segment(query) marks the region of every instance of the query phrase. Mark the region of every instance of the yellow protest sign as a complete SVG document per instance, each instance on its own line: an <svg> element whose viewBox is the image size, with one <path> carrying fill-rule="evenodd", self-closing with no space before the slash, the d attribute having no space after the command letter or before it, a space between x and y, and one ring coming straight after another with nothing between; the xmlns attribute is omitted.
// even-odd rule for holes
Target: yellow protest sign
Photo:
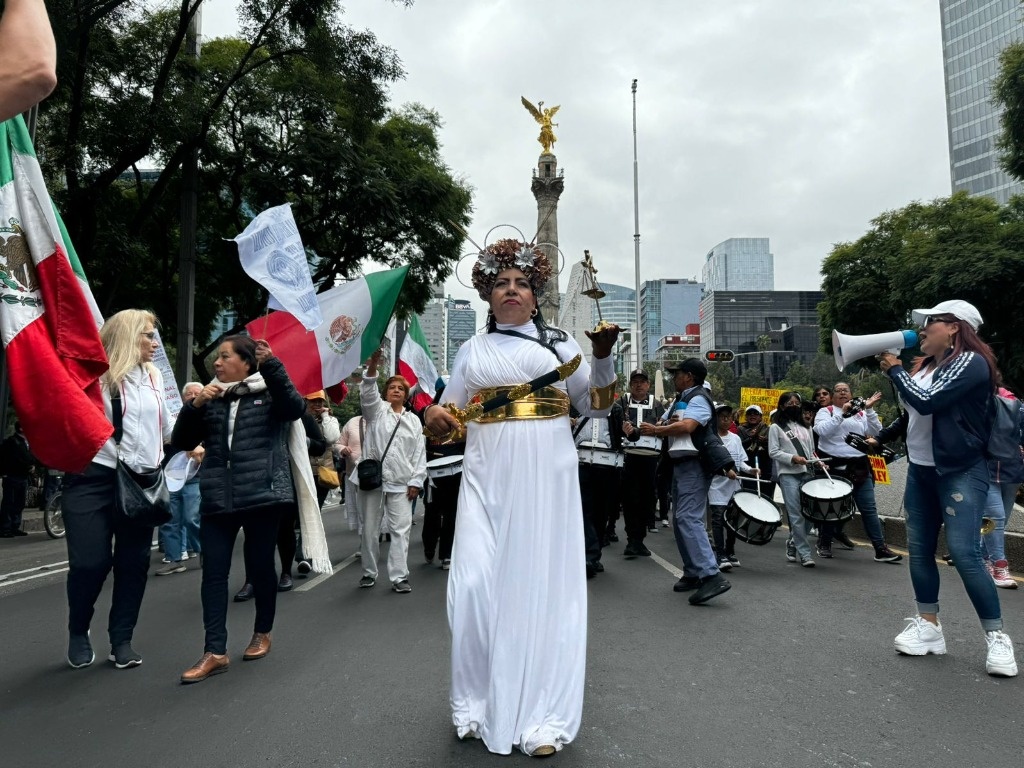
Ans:
<svg viewBox="0 0 1024 768"><path fill-rule="evenodd" d="M741 394L739 411L742 415L750 405L757 405L761 407L763 414L766 420L772 409L773 411L776 407L783 390L762 388L741 388Z"/></svg>
<svg viewBox="0 0 1024 768"><path fill-rule="evenodd" d="M884 457L880 456L869 456L873 477L875 483L887 485L891 484L890 476L887 467Z"/></svg>

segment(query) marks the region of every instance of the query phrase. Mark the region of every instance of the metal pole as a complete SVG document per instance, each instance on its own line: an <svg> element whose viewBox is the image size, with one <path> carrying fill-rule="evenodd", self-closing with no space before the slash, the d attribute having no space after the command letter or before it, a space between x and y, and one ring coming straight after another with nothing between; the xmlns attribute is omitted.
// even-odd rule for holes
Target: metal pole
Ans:
<svg viewBox="0 0 1024 768"><path fill-rule="evenodd" d="M194 302L196 259L197 201L198 193L198 149L194 146L188 153L183 163L182 172L181 212L179 262L177 356L176 379L183 384L192 379L192 358L194 343ZM200 52L201 19L202 11L200 0L190 23L186 40L187 54L198 60Z"/></svg>
<svg viewBox="0 0 1024 768"><path fill-rule="evenodd" d="M638 187L637 136L636 101L637 79L633 79L631 88L632 94L633 126L633 143L634 209L635 231L634 237L636 299L635 304L635 330L633 334L633 345L636 351L636 371L642 368L644 353L642 346L641 314L640 299L641 290L640 273L640 243Z"/></svg>

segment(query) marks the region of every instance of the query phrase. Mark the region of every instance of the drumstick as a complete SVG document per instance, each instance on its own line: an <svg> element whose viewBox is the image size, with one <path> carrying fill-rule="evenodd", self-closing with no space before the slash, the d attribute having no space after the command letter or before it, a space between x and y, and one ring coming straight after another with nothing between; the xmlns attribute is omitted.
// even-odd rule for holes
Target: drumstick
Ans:
<svg viewBox="0 0 1024 768"><path fill-rule="evenodd" d="M754 459L755 467L755 476L757 492L760 497L761 493L761 482L758 457L755 455Z"/></svg>
<svg viewBox="0 0 1024 768"><path fill-rule="evenodd" d="M816 462L821 464L823 470L827 478L832 485L834 485L834 482L829 473L827 469L826 461L815 455Z"/></svg>

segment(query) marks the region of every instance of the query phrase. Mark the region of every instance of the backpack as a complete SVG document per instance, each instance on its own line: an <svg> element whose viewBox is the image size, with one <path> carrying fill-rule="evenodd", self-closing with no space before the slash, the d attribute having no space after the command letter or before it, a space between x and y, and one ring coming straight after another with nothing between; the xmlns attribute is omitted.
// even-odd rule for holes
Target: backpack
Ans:
<svg viewBox="0 0 1024 768"><path fill-rule="evenodd" d="M1004 462L1021 461L1021 401L1014 399L1009 399L993 394L990 405L991 417L990 423L991 427L988 442L986 448L986 455L989 460Z"/></svg>

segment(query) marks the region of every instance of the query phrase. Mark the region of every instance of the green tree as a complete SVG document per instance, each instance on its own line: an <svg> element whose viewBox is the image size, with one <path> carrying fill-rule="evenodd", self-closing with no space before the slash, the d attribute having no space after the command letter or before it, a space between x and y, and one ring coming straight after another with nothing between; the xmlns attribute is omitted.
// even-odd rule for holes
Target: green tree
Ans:
<svg viewBox="0 0 1024 768"><path fill-rule="evenodd" d="M985 321L980 333L997 353L1005 379L1018 387L1024 385L1024 345L1017 343L1024 332L1024 315L1020 314L1016 288L1024 282L1024 198L1014 198L1004 207L991 200L959 192L948 198L940 198L929 204L913 203L901 210L889 212L875 219L871 230L855 242L837 244L822 265L824 300L820 306L822 349L831 349L831 333L834 328L855 335L911 328L910 310L958 297L978 306ZM869 358L858 364L874 369L878 365ZM915 351L907 350L904 357L911 357Z"/></svg>
<svg viewBox="0 0 1024 768"><path fill-rule="evenodd" d="M740 374L736 382L737 389L748 388L766 388L767 384L764 376L757 368L748 368Z"/></svg>
<svg viewBox="0 0 1024 768"><path fill-rule="evenodd" d="M398 307L402 314L422 308L429 284L449 275L462 243L449 222L468 225L471 190L442 163L437 135L441 122L437 114L417 104L395 110L387 103L388 86L404 74L396 54L367 32L342 25L340 0L250 0L239 4L240 37L206 42L198 61L185 53L184 41L199 0L180 0L172 7L116 1L54 0L50 4L60 51L58 92L43 105L38 144L60 192L55 194L104 313L141 304L151 306L165 322L165 338L174 339L181 170L186 158L197 150L201 159L195 335L204 339L220 309L231 308L248 320L264 306L265 293L241 272L234 245L223 240L240 232L254 213L270 205L291 202L319 287L358 275L365 259L387 266L410 263L411 275ZM157 166L156 174L143 175L144 166Z"/></svg>
<svg viewBox="0 0 1024 768"><path fill-rule="evenodd" d="M1000 53L998 70L991 83L991 91L994 101L1003 108L1000 118L1001 130L997 145L1001 152L1000 163L1006 172L1019 180L1024 178L1024 43L1014 42L1006 46Z"/></svg>

